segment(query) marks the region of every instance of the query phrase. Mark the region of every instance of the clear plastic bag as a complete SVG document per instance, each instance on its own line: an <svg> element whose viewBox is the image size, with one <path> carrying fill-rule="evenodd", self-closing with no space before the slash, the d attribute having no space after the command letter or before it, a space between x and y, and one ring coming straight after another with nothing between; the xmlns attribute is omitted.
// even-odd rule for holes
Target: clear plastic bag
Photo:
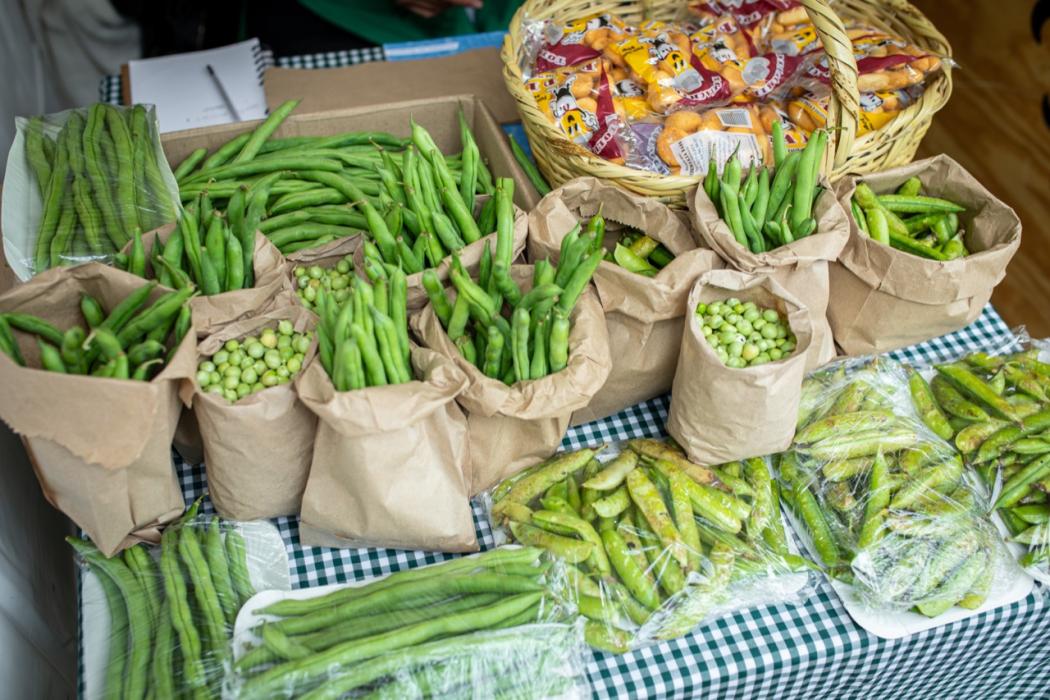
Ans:
<svg viewBox="0 0 1050 700"><path fill-rule="evenodd" d="M924 424L911 403L908 374L900 364L887 358L860 358L833 363L810 375L804 383L797 430L791 450L779 456L779 467L783 498L807 535L814 558L824 565L833 578L852 584L861 599L871 606L902 610L913 609L928 617L936 617L956 605L970 610L981 606L995 585L1008 575L1008 558L993 524L987 517L987 501L955 450Z"/></svg>
<svg viewBox="0 0 1050 700"><path fill-rule="evenodd" d="M16 119L16 136L9 154L3 197L4 252L17 277L22 280L51 267L94 261L109 262L130 239L135 228L145 232L175 220L178 188L161 147L153 106L120 107L99 103L91 106L37 117Z"/></svg>
<svg viewBox="0 0 1050 700"><path fill-rule="evenodd" d="M398 572L363 584L339 585L284 594L266 592L253 600L238 619L232 691L240 698L300 697L332 699L371 691L370 697L496 697L510 689L524 697L582 697L585 693L582 633L578 626L559 623L572 615L551 592L552 582L564 580L563 566L535 548L506 547L417 569Z"/></svg>
<svg viewBox="0 0 1050 700"><path fill-rule="evenodd" d="M776 488L765 460L755 459L709 468L692 463L675 447L659 440L637 439L615 446L561 453L500 483L486 498L497 537L545 548L565 563L564 595L585 619L585 638L594 647L618 653L656 641L684 636L703 620L745 606L797 600L804 596L810 563L792 553L782 522Z"/></svg>
<svg viewBox="0 0 1050 700"><path fill-rule="evenodd" d="M1020 564L1039 580L1050 583L1050 361L1050 341L1030 340L1022 330L1009 344L969 353L952 361L934 365L934 374L925 390L913 376L913 402L929 428L951 441L967 464L973 467L991 496L991 502L1009 534L1009 540L1021 546Z"/></svg>
<svg viewBox="0 0 1050 700"><path fill-rule="evenodd" d="M84 698L120 697L143 698L148 692L154 697L218 697L225 682L231 661L233 624L242 605L260 588L289 588L288 564L283 542L274 527L266 522L237 523L198 515L199 503L191 507L184 517L165 530L159 547L137 545L108 560L89 541L68 537L86 573L81 594L84 625Z"/></svg>

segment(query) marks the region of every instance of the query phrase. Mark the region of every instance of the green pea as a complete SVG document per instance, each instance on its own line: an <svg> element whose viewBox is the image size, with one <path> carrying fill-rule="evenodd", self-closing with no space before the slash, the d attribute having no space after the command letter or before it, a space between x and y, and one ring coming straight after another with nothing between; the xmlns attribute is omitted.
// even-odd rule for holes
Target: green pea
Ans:
<svg viewBox="0 0 1050 700"><path fill-rule="evenodd" d="M268 387L275 386L278 382L279 376L272 370L270 370L261 376L261 382L263 386Z"/></svg>
<svg viewBox="0 0 1050 700"><path fill-rule="evenodd" d="M293 324L288 319L283 319L278 322L278 333L284 336L290 336L294 333L294 329Z"/></svg>
<svg viewBox="0 0 1050 700"><path fill-rule="evenodd" d="M776 338L778 334L778 326L771 323L766 325L761 328L760 332L763 338L772 339Z"/></svg>
<svg viewBox="0 0 1050 700"><path fill-rule="evenodd" d="M753 323L761 319L761 312L756 308L752 307L747 309L743 314L743 318L748 322Z"/></svg>
<svg viewBox="0 0 1050 700"><path fill-rule="evenodd" d="M349 298L350 290L346 288L338 290L334 293L334 297L337 302L342 303L346 301Z"/></svg>
<svg viewBox="0 0 1050 700"><path fill-rule="evenodd" d="M236 350L231 351L229 355L228 362L232 365L239 366L244 359L245 359L245 355L243 351L239 349L234 349Z"/></svg>
<svg viewBox="0 0 1050 700"><path fill-rule="evenodd" d="M260 336L260 343L266 348L274 348L277 346L278 340L276 333L271 329L268 328L263 330Z"/></svg>
<svg viewBox="0 0 1050 700"><path fill-rule="evenodd" d="M279 351L275 350L268 350L264 356L263 360L267 368L274 369L282 364L282 359Z"/></svg>
<svg viewBox="0 0 1050 700"><path fill-rule="evenodd" d="M710 336L713 334L713 329L709 326L711 325L704 325L702 328L702 332L705 337Z"/></svg>
<svg viewBox="0 0 1050 700"><path fill-rule="evenodd" d="M302 292L302 297L312 304L316 299L316 290L312 287L307 287Z"/></svg>
<svg viewBox="0 0 1050 700"><path fill-rule="evenodd" d="M283 365L278 367L274 370L278 376L278 377L283 378L288 378L291 374L286 366Z"/></svg>
<svg viewBox="0 0 1050 700"><path fill-rule="evenodd" d="M768 354L771 360L776 361L782 358L783 354L780 349L774 347L768 350Z"/></svg>
<svg viewBox="0 0 1050 700"><path fill-rule="evenodd" d="M203 388L206 388L210 384L211 380L211 373L207 371L201 370L198 371L196 376L198 384Z"/></svg>
<svg viewBox="0 0 1050 700"><path fill-rule="evenodd" d="M257 374L261 376L267 369L267 365L259 358L253 365L252 367Z"/></svg>
<svg viewBox="0 0 1050 700"><path fill-rule="evenodd" d="M221 350L213 355L212 360L217 366L220 365L225 364L229 362L229 351Z"/></svg>
<svg viewBox="0 0 1050 700"><path fill-rule="evenodd" d="M698 314L702 315L706 313L708 308L707 304L700 302L698 305L696 310Z"/></svg>
<svg viewBox="0 0 1050 700"><path fill-rule="evenodd" d="M209 373L215 371L216 365L211 361L206 360L199 363L198 370Z"/></svg>
<svg viewBox="0 0 1050 700"><path fill-rule="evenodd" d="M238 374L237 376L227 376L223 379L222 386L226 389L235 389L240 382L240 378Z"/></svg>
<svg viewBox="0 0 1050 700"><path fill-rule="evenodd" d="M266 388L261 382L257 382L252 385L251 389L252 393L256 393Z"/></svg>
<svg viewBox="0 0 1050 700"><path fill-rule="evenodd" d="M746 361L750 361L759 356L760 350L756 345L749 343L744 345L740 354L740 357Z"/></svg>
<svg viewBox="0 0 1050 700"><path fill-rule="evenodd" d="M344 258L339 261L335 266L336 271L344 275L348 273L351 268L351 262Z"/></svg>
<svg viewBox="0 0 1050 700"><path fill-rule="evenodd" d="M256 341L256 342L246 346L245 352L253 359L260 359L265 353L266 349L260 342Z"/></svg>
<svg viewBox="0 0 1050 700"><path fill-rule="evenodd" d="M210 378L208 383L211 385L216 385L220 383L222 379L222 375L217 371L210 372Z"/></svg>
<svg viewBox="0 0 1050 700"><path fill-rule="evenodd" d="M295 353L294 349L287 345L277 349L282 362L286 361L293 357Z"/></svg>
<svg viewBox="0 0 1050 700"><path fill-rule="evenodd" d="M730 343L728 347L728 353L731 358L738 358L742 356L744 345L741 341L735 341Z"/></svg>
<svg viewBox="0 0 1050 700"><path fill-rule="evenodd" d="M330 285L331 289L336 290L341 290L346 288L349 283L349 279L345 277L340 277L333 279Z"/></svg>
<svg viewBox="0 0 1050 700"><path fill-rule="evenodd" d="M301 368L301 361L297 360L294 356L288 359L285 366L286 366L288 371L293 374L298 372Z"/></svg>
<svg viewBox="0 0 1050 700"><path fill-rule="evenodd" d="M292 344L293 349L298 353L305 354L309 348L311 340L310 336L306 334L299 334L293 339Z"/></svg>
<svg viewBox="0 0 1050 700"><path fill-rule="evenodd" d="M307 271L305 267L301 266L295 266L293 273L296 277L302 277L307 275Z"/></svg>
<svg viewBox="0 0 1050 700"><path fill-rule="evenodd" d="M764 320L771 323L779 321L779 315L776 310L772 309L767 309L762 312L762 316Z"/></svg>
<svg viewBox="0 0 1050 700"><path fill-rule="evenodd" d="M251 367L254 365L254 361L252 358L245 356L241 363L238 365L242 371Z"/></svg>
<svg viewBox="0 0 1050 700"><path fill-rule="evenodd" d="M230 339L225 342L224 349L232 353L240 348L240 343L235 339Z"/></svg>
<svg viewBox="0 0 1050 700"><path fill-rule="evenodd" d="M277 339L276 347L279 348L290 347L291 343L291 337L287 335L280 335Z"/></svg>
<svg viewBox="0 0 1050 700"><path fill-rule="evenodd" d="M251 387L246 383L237 384L236 391L238 398L242 398L250 393Z"/></svg>
<svg viewBox="0 0 1050 700"><path fill-rule="evenodd" d="M237 401L238 397L235 389L229 389L229 388L223 391L223 395L226 400L232 403Z"/></svg>
<svg viewBox="0 0 1050 700"><path fill-rule="evenodd" d="M314 265L309 268L307 272L311 278L315 279L319 279L324 275L324 270L319 266Z"/></svg>
<svg viewBox="0 0 1050 700"><path fill-rule="evenodd" d="M742 318L739 322L735 324L738 331L743 334L747 335L751 334L753 329L751 324L746 318Z"/></svg>
<svg viewBox="0 0 1050 700"><path fill-rule="evenodd" d="M207 392L210 393L222 395L224 392L222 385L218 383L208 385Z"/></svg>
<svg viewBox="0 0 1050 700"><path fill-rule="evenodd" d="M258 379L258 374L252 366L243 370L241 374L241 380L247 384L252 385L256 383Z"/></svg>

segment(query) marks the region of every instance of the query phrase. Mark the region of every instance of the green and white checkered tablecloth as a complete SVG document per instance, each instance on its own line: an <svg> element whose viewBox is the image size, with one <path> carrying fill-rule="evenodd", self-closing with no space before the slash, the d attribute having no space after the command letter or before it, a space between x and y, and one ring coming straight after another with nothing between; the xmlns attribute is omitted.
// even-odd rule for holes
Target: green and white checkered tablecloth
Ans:
<svg viewBox="0 0 1050 700"><path fill-rule="evenodd" d="M955 698L1000 700L1050 698L1050 601L1043 586L1017 603L906 638L890 641L877 638L855 624L827 582L822 579L812 596L798 604L781 604L740 610L705 623L688 636L620 656L594 652L586 670L595 697L658 698L904 698L911 700ZM360 580L447 559L455 556L402 550L309 548L299 545L297 518L287 517L273 520L284 538L291 565L291 583L297 588ZM666 396L634 406L613 417L574 428L562 440L565 449L644 436L662 436L669 401ZM898 359L918 363L938 361L978 347L1008 343L1014 336L990 305L973 325L954 333L892 354ZM203 467L177 463L187 504L207 490ZM494 544L480 504L474 503L475 526L483 549Z"/></svg>

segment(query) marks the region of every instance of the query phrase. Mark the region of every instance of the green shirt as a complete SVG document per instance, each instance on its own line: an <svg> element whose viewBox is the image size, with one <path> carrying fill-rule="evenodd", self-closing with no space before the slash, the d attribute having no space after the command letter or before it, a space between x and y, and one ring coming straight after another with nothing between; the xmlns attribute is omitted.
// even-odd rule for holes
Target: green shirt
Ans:
<svg viewBox="0 0 1050 700"><path fill-rule="evenodd" d="M300 0L301 4L332 24L376 44L421 40L481 32L506 30L510 20L522 0L484 0L484 6L474 13L475 17L473 23L464 7L450 7L431 19L425 19L395 4L394 0Z"/></svg>

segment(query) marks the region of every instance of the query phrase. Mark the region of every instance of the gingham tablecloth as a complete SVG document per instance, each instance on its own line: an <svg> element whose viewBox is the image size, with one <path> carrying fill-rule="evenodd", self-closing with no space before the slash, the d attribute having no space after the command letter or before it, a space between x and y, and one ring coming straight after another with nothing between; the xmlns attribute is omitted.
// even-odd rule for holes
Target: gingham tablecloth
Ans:
<svg viewBox="0 0 1050 700"><path fill-rule="evenodd" d="M1025 700L1050 697L1050 607L1045 588L1038 587L1025 600L903 639L883 641L855 624L826 580L822 578L811 595L800 603L748 608L705 623L687 636L618 656L594 651L585 671L595 697L602 698L847 698L968 699ZM300 546L297 517L274 519L287 545L293 588L361 580L444 560L456 556L403 550L313 548ZM629 408L615 416L571 429L561 444L566 449L645 436L662 436L669 398L665 396ZM935 362L978 347L998 346L1014 337L990 304L973 325L952 334L893 353L897 359L919 363ZM176 463L187 504L207 491L204 467ZM493 546L493 539L480 504L474 503L475 526L483 550ZM205 499L204 510L211 512L211 504Z"/></svg>

